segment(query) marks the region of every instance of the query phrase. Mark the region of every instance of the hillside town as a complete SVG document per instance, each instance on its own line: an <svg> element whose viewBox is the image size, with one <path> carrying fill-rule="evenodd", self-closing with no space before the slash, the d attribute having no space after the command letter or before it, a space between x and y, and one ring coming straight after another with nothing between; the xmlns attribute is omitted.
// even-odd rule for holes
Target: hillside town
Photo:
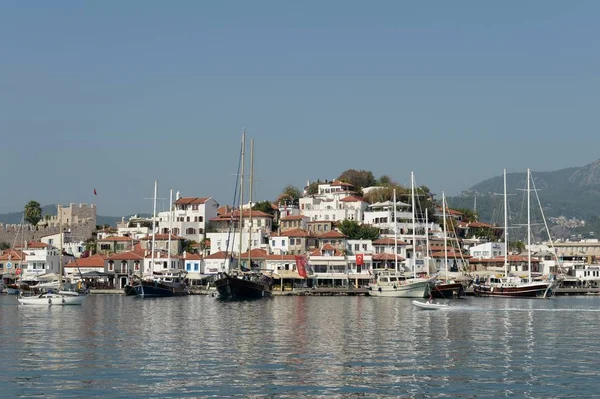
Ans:
<svg viewBox="0 0 600 399"><path fill-rule="evenodd" d="M124 217L118 224L95 230L96 210L95 205L77 204L58 206L57 215L45 220L43 228L25 225L6 225L0 227L1 238L15 243L0 254L0 270L5 284L18 278L26 281L45 274L58 275L62 261L65 273L75 280L86 276L93 287L122 289L130 283L133 275L182 271L191 286L207 287L221 273L234 269L259 270L272 276L281 290L303 287L365 287L376 270L394 270L426 275L461 272L473 275L502 270L504 263L503 227L466 218L463 212L448 208L444 210L429 197L421 197L411 204L400 201L367 202L350 183L334 179L318 183L314 193L308 194L306 189L296 201L282 196L267 209L257 210L257 203L247 203L241 207L222 206L211 196L184 196L177 192L170 211L158 212L154 218ZM531 274L539 276L558 273L559 263L576 279L598 275L598 270L590 270L600 251L598 240L536 244L531 262ZM528 272L528 257L510 247L509 272L519 273ZM299 275L296 263L300 257L306 258L310 272L308 276ZM356 233L358 228L369 228L372 235ZM363 195L379 187L367 187L360 190ZM433 215L426 212L433 205Z"/></svg>

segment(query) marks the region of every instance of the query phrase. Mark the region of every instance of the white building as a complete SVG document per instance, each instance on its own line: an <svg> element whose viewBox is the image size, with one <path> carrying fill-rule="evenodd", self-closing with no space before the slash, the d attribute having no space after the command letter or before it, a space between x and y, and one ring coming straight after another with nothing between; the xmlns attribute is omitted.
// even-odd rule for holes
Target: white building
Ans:
<svg viewBox="0 0 600 399"><path fill-rule="evenodd" d="M505 246L504 242L489 242L481 244L469 248L469 252L470 256L477 259L488 258L492 258L504 255L504 250Z"/></svg>
<svg viewBox="0 0 600 399"><path fill-rule="evenodd" d="M166 211L157 213L158 234L167 234L169 231L169 227L171 227L171 233L189 240L200 242L205 238L206 229L211 219L216 218L219 205L212 197L181 197L178 191L172 212ZM172 215L172 222L170 222L170 215Z"/></svg>
<svg viewBox="0 0 600 399"><path fill-rule="evenodd" d="M60 253L58 249L50 245L39 242L30 242L23 251L25 253L27 264L27 269L24 274L27 275L36 275L50 273L60 274ZM68 263L74 260L74 257L69 255L63 255L62 259L64 264Z"/></svg>

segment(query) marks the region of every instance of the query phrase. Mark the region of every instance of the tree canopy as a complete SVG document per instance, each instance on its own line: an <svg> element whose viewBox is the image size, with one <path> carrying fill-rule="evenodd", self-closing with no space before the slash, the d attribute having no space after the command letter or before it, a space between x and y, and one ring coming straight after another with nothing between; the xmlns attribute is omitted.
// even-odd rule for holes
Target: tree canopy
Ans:
<svg viewBox="0 0 600 399"><path fill-rule="evenodd" d="M256 210L264 212L268 214L273 215L276 213L276 210L272 208L272 203L269 201L259 201L254 204L252 208L254 210Z"/></svg>
<svg viewBox="0 0 600 399"><path fill-rule="evenodd" d="M35 226L41 220L42 216L42 210L40 204L36 201L31 200L27 203L24 208L24 219L28 222Z"/></svg>
<svg viewBox="0 0 600 399"><path fill-rule="evenodd" d="M287 185L283 190L281 194L278 196L278 200L291 200L293 204L298 204L299 199L301 196L301 191L296 187L292 185Z"/></svg>
<svg viewBox="0 0 600 399"><path fill-rule="evenodd" d="M355 221L346 219L339 223L339 227L340 231L350 239L365 239L376 240L379 236L379 229L375 227L366 225L362 225Z"/></svg>
<svg viewBox="0 0 600 399"><path fill-rule="evenodd" d="M377 181L371 171L362 170L348 169L341 174L338 178L338 180L346 182L353 184L355 188L359 188L368 187L376 185Z"/></svg>

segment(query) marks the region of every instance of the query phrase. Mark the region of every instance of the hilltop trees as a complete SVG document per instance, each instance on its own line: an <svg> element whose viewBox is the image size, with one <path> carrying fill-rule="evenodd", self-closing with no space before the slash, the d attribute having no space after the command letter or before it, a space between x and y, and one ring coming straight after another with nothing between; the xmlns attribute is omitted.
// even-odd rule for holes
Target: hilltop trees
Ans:
<svg viewBox="0 0 600 399"><path fill-rule="evenodd" d="M362 170L348 169L341 174L338 178L338 180L350 183L357 189L376 185L377 181L371 171Z"/></svg>
<svg viewBox="0 0 600 399"><path fill-rule="evenodd" d="M40 204L36 201L31 200L27 203L24 208L24 220L35 226L42 218L42 210Z"/></svg>
<svg viewBox="0 0 600 399"><path fill-rule="evenodd" d="M339 230L350 239L365 239L376 240L379 236L379 229L375 227L366 225L362 225L355 221L346 219L339 223Z"/></svg>
<svg viewBox="0 0 600 399"><path fill-rule="evenodd" d="M292 185L288 185L283 189L282 193L278 196L278 200L284 200L282 199L291 200L293 204L298 204L299 200L301 196L301 192L299 189Z"/></svg>
<svg viewBox="0 0 600 399"><path fill-rule="evenodd" d="M272 203L269 201L260 201L255 203L252 207L253 210L261 211L271 215L275 215L276 211L272 206Z"/></svg>

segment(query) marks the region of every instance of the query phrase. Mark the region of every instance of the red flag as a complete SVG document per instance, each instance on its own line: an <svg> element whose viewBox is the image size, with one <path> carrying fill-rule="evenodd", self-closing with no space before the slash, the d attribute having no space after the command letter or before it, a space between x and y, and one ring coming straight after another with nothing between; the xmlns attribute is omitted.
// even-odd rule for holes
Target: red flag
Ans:
<svg viewBox="0 0 600 399"><path fill-rule="evenodd" d="M94 191L94 195L97 195L97 192L95 188L94 187L93 193Z"/></svg>
<svg viewBox="0 0 600 399"><path fill-rule="evenodd" d="M356 254L356 265L359 266L364 264L364 255L362 254Z"/></svg>
<svg viewBox="0 0 600 399"><path fill-rule="evenodd" d="M295 256L295 260L297 269L298 275L305 278L307 277L307 273L306 268L307 260L305 256Z"/></svg>

